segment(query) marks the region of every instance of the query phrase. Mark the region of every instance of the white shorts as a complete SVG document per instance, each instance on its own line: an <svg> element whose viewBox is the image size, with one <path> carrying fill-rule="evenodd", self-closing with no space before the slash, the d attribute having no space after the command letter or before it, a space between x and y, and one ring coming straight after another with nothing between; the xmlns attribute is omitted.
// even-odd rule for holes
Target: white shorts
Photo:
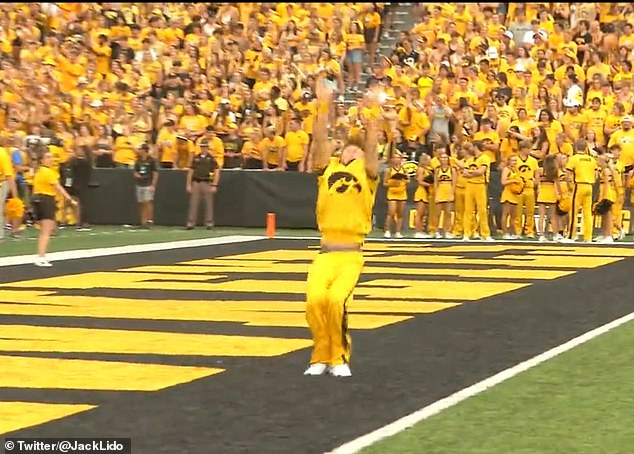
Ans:
<svg viewBox="0 0 634 454"><path fill-rule="evenodd" d="M136 194L138 203L142 203L149 202L153 201L154 197L154 192L151 188L151 186L136 186Z"/></svg>

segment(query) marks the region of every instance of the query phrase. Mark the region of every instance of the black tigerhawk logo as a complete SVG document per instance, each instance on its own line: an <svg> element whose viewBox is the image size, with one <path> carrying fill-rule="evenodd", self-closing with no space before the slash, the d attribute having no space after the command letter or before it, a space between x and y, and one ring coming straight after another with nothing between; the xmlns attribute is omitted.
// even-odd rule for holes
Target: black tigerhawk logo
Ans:
<svg viewBox="0 0 634 454"><path fill-rule="evenodd" d="M525 173L530 171L530 167L526 165L520 165L519 169L518 169L520 173Z"/></svg>
<svg viewBox="0 0 634 454"><path fill-rule="evenodd" d="M362 188L361 184L355 176L347 172L340 171L334 173L329 176L328 181L328 188L331 189L335 186L335 190L339 193L345 193L351 187L355 188L359 194L361 192Z"/></svg>
<svg viewBox="0 0 634 454"><path fill-rule="evenodd" d="M478 166L475 164L470 164L468 167L469 170L472 171L476 171L478 170Z"/></svg>
<svg viewBox="0 0 634 454"><path fill-rule="evenodd" d="M418 163L415 161L408 161L404 163L402 167L405 172L411 177L415 176L417 172L418 167Z"/></svg>
<svg viewBox="0 0 634 454"><path fill-rule="evenodd" d="M452 177L451 175L445 174L440 174L439 177L439 181L451 181Z"/></svg>

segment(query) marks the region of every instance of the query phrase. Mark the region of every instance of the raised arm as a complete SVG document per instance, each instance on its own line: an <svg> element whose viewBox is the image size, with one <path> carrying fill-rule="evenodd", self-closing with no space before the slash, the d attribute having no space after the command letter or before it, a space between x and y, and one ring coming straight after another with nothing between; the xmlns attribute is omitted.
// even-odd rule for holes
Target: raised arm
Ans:
<svg viewBox="0 0 634 454"><path fill-rule="evenodd" d="M378 178L379 162L377 146L380 121L382 121L381 115L373 116L368 119L366 124L365 145L364 149L365 155L365 166L367 175L372 178ZM370 105L377 104L379 103L379 92L376 90L370 94Z"/></svg>
<svg viewBox="0 0 634 454"><path fill-rule="evenodd" d="M322 72L316 82L316 91L317 105L316 114L313 127L313 138L311 146L312 163L314 169L324 169L328 164L329 159L331 155L331 144L328 138L328 129L329 115L332 103L332 93L325 84L325 78Z"/></svg>

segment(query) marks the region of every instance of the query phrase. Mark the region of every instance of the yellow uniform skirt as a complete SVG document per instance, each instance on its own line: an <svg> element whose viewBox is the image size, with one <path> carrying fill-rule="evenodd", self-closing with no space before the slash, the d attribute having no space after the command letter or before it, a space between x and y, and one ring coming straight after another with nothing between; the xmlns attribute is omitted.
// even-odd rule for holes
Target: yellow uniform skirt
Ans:
<svg viewBox="0 0 634 454"><path fill-rule="evenodd" d="M423 186L418 186L418 187L415 192L414 197L414 202L420 202L429 203L429 192L427 187Z"/></svg>
<svg viewBox="0 0 634 454"><path fill-rule="evenodd" d="M512 182L506 185L505 185L500 199L501 203L510 203L515 205L519 204L521 192L517 193L521 186L521 182Z"/></svg>
<svg viewBox="0 0 634 454"><path fill-rule="evenodd" d="M556 204L558 200L557 201L557 196L554 183L552 182L541 182L538 187L538 194L537 203L542 204Z"/></svg>
<svg viewBox="0 0 634 454"><path fill-rule="evenodd" d="M445 203L454 201L454 197L453 188L451 182L439 182L435 196L435 203Z"/></svg>

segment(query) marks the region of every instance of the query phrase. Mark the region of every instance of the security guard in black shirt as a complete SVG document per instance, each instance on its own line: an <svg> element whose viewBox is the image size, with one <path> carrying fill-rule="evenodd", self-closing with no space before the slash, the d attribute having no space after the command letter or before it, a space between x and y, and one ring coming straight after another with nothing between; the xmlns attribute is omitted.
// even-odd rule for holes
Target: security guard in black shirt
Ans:
<svg viewBox="0 0 634 454"><path fill-rule="evenodd" d="M194 156L191 161L187 177L187 191L190 195L189 207L187 225L188 230L193 229L196 224L201 197L205 203L205 225L209 231L214 225L213 208L213 199L218 187L220 176L220 168L212 154L210 152L209 143L206 139L202 139L199 144L200 149L199 153Z"/></svg>

